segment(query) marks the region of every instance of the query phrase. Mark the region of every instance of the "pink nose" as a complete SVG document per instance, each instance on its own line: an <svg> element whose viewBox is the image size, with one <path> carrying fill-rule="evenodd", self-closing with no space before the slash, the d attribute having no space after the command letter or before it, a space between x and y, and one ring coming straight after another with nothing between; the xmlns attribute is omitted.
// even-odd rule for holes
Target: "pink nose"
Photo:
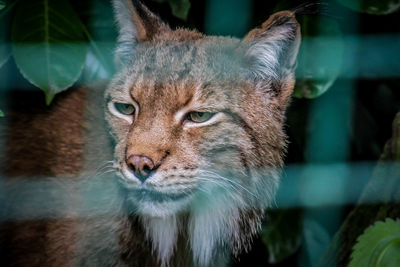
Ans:
<svg viewBox="0 0 400 267"><path fill-rule="evenodd" d="M126 163L129 168L134 174L137 178L143 182L150 176L153 171L155 167L154 163L152 159L146 156L140 155L130 155L127 160L126 158Z"/></svg>

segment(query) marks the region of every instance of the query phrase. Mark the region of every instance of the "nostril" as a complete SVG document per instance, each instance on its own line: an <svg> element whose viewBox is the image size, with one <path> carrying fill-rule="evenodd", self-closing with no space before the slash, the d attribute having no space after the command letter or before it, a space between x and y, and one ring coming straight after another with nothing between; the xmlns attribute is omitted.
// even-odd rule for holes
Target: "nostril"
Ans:
<svg viewBox="0 0 400 267"><path fill-rule="evenodd" d="M151 170L149 166L148 165L144 165L143 168L143 172L150 172Z"/></svg>
<svg viewBox="0 0 400 267"><path fill-rule="evenodd" d="M143 182L149 177L155 166L151 158L141 155L131 155L126 161L126 163L128 167L135 175L135 176Z"/></svg>
<svg viewBox="0 0 400 267"><path fill-rule="evenodd" d="M134 172L136 171L135 165L131 163L127 162L127 165L130 170Z"/></svg>

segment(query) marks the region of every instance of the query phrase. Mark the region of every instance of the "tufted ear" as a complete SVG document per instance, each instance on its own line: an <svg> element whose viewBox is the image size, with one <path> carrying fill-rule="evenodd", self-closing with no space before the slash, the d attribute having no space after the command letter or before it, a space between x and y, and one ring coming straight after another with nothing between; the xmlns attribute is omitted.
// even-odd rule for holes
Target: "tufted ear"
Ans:
<svg viewBox="0 0 400 267"><path fill-rule="evenodd" d="M257 28L249 32L242 42L246 45L245 57L251 76L257 79L276 80L283 78L282 75L287 75L288 71L293 73L295 68L297 55L300 43L300 27L295 18L295 14L290 11L283 11L272 15L267 21L262 24L260 28Z"/></svg>
<svg viewBox="0 0 400 267"><path fill-rule="evenodd" d="M162 21L159 17L154 14L145 6L139 1L135 0L113 0L114 13L117 24L119 33L117 49L116 50L116 59L117 63L125 63L129 61L137 44L144 41L150 41L159 34L170 30L169 26Z"/></svg>

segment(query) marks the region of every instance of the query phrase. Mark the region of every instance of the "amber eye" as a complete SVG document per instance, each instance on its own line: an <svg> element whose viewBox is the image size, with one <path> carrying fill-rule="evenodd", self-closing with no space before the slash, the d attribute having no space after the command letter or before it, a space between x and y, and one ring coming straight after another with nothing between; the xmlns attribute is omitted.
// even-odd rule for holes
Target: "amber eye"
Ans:
<svg viewBox="0 0 400 267"><path fill-rule="evenodd" d="M120 113L126 115L134 115L135 111L135 107L134 106L130 104L122 103L115 102L114 105L115 109Z"/></svg>
<svg viewBox="0 0 400 267"><path fill-rule="evenodd" d="M215 113L205 112L191 112L189 113L188 114L188 119L196 123L201 123L206 121L213 117Z"/></svg>

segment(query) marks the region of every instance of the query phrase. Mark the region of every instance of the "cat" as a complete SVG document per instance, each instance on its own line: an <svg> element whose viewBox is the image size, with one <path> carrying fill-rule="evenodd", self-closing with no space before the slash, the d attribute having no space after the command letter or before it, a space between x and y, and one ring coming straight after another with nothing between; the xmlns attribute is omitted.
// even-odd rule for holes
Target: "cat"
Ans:
<svg viewBox="0 0 400 267"><path fill-rule="evenodd" d="M2 216L9 219L2 226L2 262L15 266L57 266L61 265L108 266L219 266L227 263L231 254L237 256L250 248L252 238L260 229L264 212L273 202L286 149L286 136L284 132L285 114L294 87L296 59L300 43L300 27L292 11L284 11L274 14L258 28L252 30L242 39L226 37L207 36L194 30L179 29L173 30L139 1L114 0L113 5L119 33L116 55L117 73L108 85L71 90L58 96L51 107L28 115L20 114L10 118L10 135L6 142L6 157L3 174L11 177L1 200L8 204ZM43 179L39 185L25 186L35 180L21 176L44 175L52 177ZM12 200L16 196L23 196L23 200ZM41 217L36 215L42 209Z"/></svg>

